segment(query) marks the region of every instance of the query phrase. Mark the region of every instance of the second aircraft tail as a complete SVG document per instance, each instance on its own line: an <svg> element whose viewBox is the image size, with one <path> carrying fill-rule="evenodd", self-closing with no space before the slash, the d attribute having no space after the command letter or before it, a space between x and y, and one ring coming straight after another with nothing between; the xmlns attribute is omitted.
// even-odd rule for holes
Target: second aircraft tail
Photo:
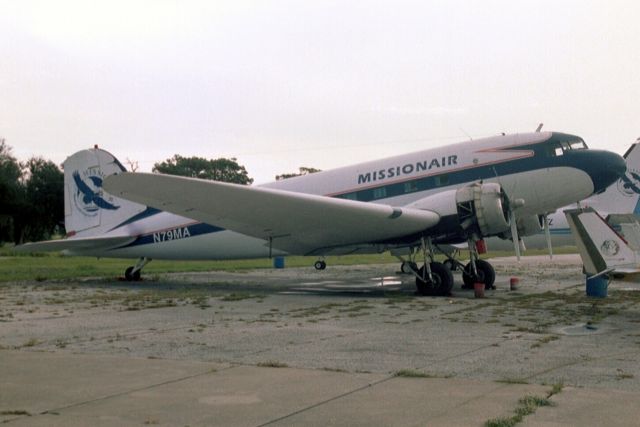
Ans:
<svg viewBox="0 0 640 427"><path fill-rule="evenodd" d="M640 273L638 238L640 238L640 227L635 216L629 214L627 220L623 225L619 223L615 225L625 232L625 237L619 233L592 208L574 209L564 211L573 234L584 265L585 273L590 276L612 273L614 276Z"/></svg>
<svg viewBox="0 0 640 427"><path fill-rule="evenodd" d="M591 206L601 212L612 212L640 214L640 137L631 146L623 156L627 166L626 175L610 186L602 193L594 196L584 202L586 206Z"/></svg>

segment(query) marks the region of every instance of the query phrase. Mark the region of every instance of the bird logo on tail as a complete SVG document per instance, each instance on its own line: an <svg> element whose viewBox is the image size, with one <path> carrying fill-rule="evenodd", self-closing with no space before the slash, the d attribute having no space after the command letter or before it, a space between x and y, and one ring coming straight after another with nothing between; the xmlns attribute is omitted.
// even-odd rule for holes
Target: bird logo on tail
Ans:
<svg viewBox="0 0 640 427"><path fill-rule="evenodd" d="M613 240L605 240L602 244L600 248L601 252L605 255L610 257L614 256L618 254L620 250L620 247L618 243Z"/></svg>
<svg viewBox="0 0 640 427"><path fill-rule="evenodd" d="M625 175L618 181L618 189L624 196L630 197L635 195L640 194L640 175L637 170L633 169L629 169Z"/></svg>
<svg viewBox="0 0 640 427"><path fill-rule="evenodd" d="M88 216L95 216L100 209L115 210L121 208L103 199L101 190L103 181L102 177L92 174L90 169L85 172L85 180L83 180L78 171L73 172L72 176L76 187L76 191L74 195L74 202L79 211Z"/></svg>

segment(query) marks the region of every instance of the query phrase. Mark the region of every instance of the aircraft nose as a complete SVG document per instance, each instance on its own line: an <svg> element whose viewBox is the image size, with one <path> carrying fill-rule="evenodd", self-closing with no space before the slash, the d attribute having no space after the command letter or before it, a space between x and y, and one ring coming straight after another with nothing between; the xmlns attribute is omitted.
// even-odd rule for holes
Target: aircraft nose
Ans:
<svg viewBox="0 0 640 427"><path fill-rule="evenodd" d="M609 186L625 175L626 169L626 163L623 157L615 153L602 150L588 150L589 156L584 168L591 178L593 183L595 193L599 193L603 191Z"/></svg>

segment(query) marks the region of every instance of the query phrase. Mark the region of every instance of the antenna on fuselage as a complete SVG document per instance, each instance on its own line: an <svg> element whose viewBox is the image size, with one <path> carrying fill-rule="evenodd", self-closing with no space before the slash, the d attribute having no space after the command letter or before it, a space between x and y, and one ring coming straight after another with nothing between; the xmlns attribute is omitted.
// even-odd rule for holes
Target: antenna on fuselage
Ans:
<svg viewBox="0 0 640 427"><path fill-rule="evenodd" d="M473 141L473 138L461 127L459 127L460 130L472 141Z"/></svg>
<svg viewBox="0 0 640 427"><path fill-rule="evenodd" d="M540 132L543 126L543 123L540 123L536 129L535 132L538 133Z"/></svg>

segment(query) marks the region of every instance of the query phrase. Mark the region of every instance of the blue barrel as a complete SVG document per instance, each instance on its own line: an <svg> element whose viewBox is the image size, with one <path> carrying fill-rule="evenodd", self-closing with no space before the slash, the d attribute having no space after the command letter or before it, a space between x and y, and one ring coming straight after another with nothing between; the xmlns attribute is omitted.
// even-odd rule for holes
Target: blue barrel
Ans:
<svg viewBox="0 0 640 427"><path fill-rule="evenodd" d="M593 278L586 276L586 295L592 297L597 297L602 298L607 297L607 291L609 279L605 274Z"/></svg>
<svg viewBox="0 0 640 427"><path fill-rule="evenodd" d="M279 257L274 257L273 264L274 268L279 269L281 269L285 267L285 258L281 256L277 256Z"/></svg>

